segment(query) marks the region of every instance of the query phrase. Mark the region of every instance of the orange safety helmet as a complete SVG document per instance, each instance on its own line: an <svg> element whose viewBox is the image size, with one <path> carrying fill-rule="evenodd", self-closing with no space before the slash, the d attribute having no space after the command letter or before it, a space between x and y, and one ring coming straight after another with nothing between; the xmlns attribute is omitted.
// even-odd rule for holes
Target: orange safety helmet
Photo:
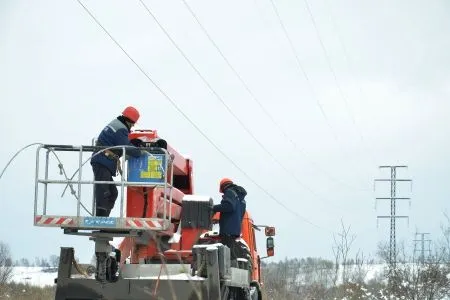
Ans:
<svg viewBox="0 0 450 300"><path fill-rule="evenodd" d="M131 106L127 106L122 113L122 115L131 121L135 123L137 122L140 116L140 115L137 109Z"/></svg>
<svg viewBox="0 0 450 300"><path fill-rule="evenodd" d="M219 192L222 193L223 191L223 187L226 185L233 183L234 182L230 179L228 178L225 178L221 179L219 186Z"/></svg>

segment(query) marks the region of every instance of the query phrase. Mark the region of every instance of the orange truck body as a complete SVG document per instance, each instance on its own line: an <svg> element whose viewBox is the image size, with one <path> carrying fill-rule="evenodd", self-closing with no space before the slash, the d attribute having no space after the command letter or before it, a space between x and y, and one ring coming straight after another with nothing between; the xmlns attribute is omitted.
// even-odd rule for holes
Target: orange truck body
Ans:
<svg viewBox="0 0 450 300"><path fill-rule="evenodd" d="M181 236L178 243L170 243L170 249L163 252L166 261L182 261L186 263L192 263L192 248L196 243L201 235L210 230L202 228L178 228L181 226L182 206L183 199L185 195L191 195L194 193L193 182L193 161L184 157L168 145L167 149L173 156L173 183L172 196L173 198L171 207L166 207L172 211L172 221L169 230L156 233L159 238L168 237L172 237L176 232L180 230ZM144 191L143 187L129 187L127 193L126 217L160 218L164 202L162 188L148 188ZM123 263L128 256L131 263L137 263L141 260L154 260L160 259L160 249L158 249L157 241L150 242L146 245L137 245L132 238L125 238L120 245L119 249L123 252L121 263ZM255 230L253 221L248 211L244 215L242 223L242 230L241 237L249 248L251 253L253 266L252 275L252 281L261 285L260 257L256 247ZM135 131L130 134L130 139L138 138L144 141L150 141L158 138L157 132L152 130L147 130L143 131ZM218 222L221 213L216 213L213 217L213 222Z"/></svg>

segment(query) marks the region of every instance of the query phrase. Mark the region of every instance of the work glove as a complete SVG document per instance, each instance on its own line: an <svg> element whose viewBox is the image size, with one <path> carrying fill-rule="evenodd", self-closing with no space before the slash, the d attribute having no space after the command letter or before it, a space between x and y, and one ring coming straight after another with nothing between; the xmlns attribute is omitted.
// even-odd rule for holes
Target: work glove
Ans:
<svg viewBox="0 0 450 300"><path fill-rule="evenodd" d="M131 139L130 142L133 146L137 147L141 147L145 146L144 142L142 142L142 140L135 138L136 139Z"/></svg>

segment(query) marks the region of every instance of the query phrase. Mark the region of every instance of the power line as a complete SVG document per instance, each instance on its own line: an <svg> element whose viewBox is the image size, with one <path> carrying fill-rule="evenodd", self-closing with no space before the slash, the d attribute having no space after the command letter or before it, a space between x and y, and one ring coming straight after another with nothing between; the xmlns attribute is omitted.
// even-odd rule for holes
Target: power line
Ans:
<svg viewBox="0 0 450 300"><path fill-rule="evenodd" d="M360 82L355 75L352 65L351 61L350 56L343 40L341 36L340 31L334 16L331 6L328 1L329 0L325 0L325 4L329 9L329 13L331 21L340 45L341 45L346 63L350 72L350 74L353 80L356 84L358 88L360 99L364 98L364 93L361 85ZM372 159L375 160L376 158L373 152L370 152L372 156Z"/></svg>
<svg viewBox="0 0 450 300"><path fill-rule="evenodd" d="M291 137L288 136L288 135L260 101L252 91L248 85L233 66L217 44L208 32L205 27L201 22L196 14L185 0L183 2L190 13L206 36L235 75L242 84L253 100L254 100L264 113L278 129L283 135L292 145L294 149L298 151L308 159L310 163L324 174L331 180L336 182L349 188L354 188L345 183L332 175L322 168L315 162L309 158L305 151L296 144Z"/></svg>
<svg viewBox="0 0 450 300"><path fill-rule="evenodd" d="M311 93L321 112L321 113L325 120L336 141L338 143L338 139L336 133L333 128L320 102L317 97L311 82L308 75L307 74L301 63L298 55L294 45L280 16L277 8L273 0L271 0L271 3L274 11L277 17L277 19L280 25L294 55L296 60L297 65L305 78L311 90Z"/></svg>
<svg viewBox="0 0 450 300"><path fill-rule="evenodd" d="M356 84L358 88L360 99L361 99L365 98L365 94L362 87L360 82L356 76L352 64L349 53L341 36L340 32L339 27L337 24L336 19L334 15L333 10L331 6L328 1L329 0L325 0L325 3L328 8L328 10L332 24L334 29L340 45L341 45L346 63L350 72L350 74L353 80ZM373 160L377 161L376 155L373 152L369 151L371 155ZM367 146L365 143L365 147L367 148Z"/></svg>
<svg viewBox="0 0 450 300"><path fill-rule="evenodd" d="M120 49L128 58L138 69L152 84L172 105L205 139L237 169L249 180L256 186L265 194L279 205L303 221L317 228L331 232L331 231L320 226L310 221L293 210L287 206L282 202L265 189L258 183L249 175L211 140L198 126L194 121L189 118L176 103L150 76L130 55L98 20L90 11L80 0L76 0L94 21L108 36Z"/></svg>
<svg viewBox="0 0 450 300"><path fill-rule="evenodd" d="M307 10L314 28L322 49L328 66L332 74L339 93L345 104L346 109L350 117L363 145L370 154L372 154L368 149L366 144L362 133L358 126L357 126L355 117L349 105L348 100L340 85L335 71L333 67L327 51L322 39L315 20L310 7L308 0L304 0ZM372 157L373 162L375 162L373 155Z"/></svg>
<svg viewBox="0 0 450 300"><path fill-rule="evenodd" d="M273 0L271 0L272 7L274 11L281 28L285 36L288 41L289 45L296 60L298 67L305 78L311 90L311 93L315 101L318 105L327 124L334 137L336 142L340 148L342 152L345 152L341 145L335 132L328 119L320 102L317 97L311 82L306 72L301 63L296 49L283 21Z"/></svg>
<svg viewBox="0 0 450 300"><path fill-rule="evenodd" d="M332 24L334 29L340 45L341 45L346 63L347 64L350 71L350 74L353 79L353 81L357 84L359 91L360 97L363 98L363 90L359 81L356 77L353 70L349 54L346 46L341 37L340 31L334 16L331 6L328 1L329 0L325 0L324 2L329 9L328 10Z"/></svg>
<svg viewBox="0 0 450 300"><path fill-rule="evenodd" d="M338 206L318 194L313 190L298 179L296 175L280 162L256 137L251 131L233 111L225 102L206 79L195 66L192 62L178 45L175 41L154 15L149 8L142 0L139 1L153 19L171 42L200 78L219 101L227 110L230 114L260 147L264 151L273 159L275 163L279 165L287 174L291 175L294 180L300 185L307 190L312 194L322 201L326 202L334 207L347 212L344 208Z"/></svg>

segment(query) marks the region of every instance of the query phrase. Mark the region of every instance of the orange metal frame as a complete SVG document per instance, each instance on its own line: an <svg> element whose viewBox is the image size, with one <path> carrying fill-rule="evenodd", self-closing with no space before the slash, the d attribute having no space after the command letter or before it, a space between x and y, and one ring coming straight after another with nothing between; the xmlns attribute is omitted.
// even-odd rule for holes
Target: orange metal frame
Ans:
<svg viewBox="0 0 450 300"><path fill-rule="evenodd" d="M248 211L246 211L243 218L241 226L241 238L245 241L249 248L251 254L253 266L252 275L252 280L257 282L261 282L260 279L261 279L260 258L257 251L255 232L254 223ZM218 222L220 217L220 213L216 213L213 217L213 222Z"/></svg>
<svg viewBox="0 0 450 300"><path fill-rule="evenodd" d="M193 164L191 160L184 157L168 145L167 150L173 157L172 165L174 177L179 179L168 182L174 186L172 189L172 203L170 206L164 198L164 189L160 188L128 187L127 194L126 217L162 218L164 207L165 204L167 211L171 209L171 227L166 232L155 232L153 241L146 245L136 245L131 238L126 238L119 247L124 255L122 255L122 263L131 254L131 263L138 263L140 259L159 259L161 254L158 248L158 244L162 237L172 236L178 229L181 223L182 203L184 195L193 194ZM165 260L190 260L192 247L205 230L193 228L186 228L181 230L181 238L179 242L170 244L171 250L165 254ZM145 142L149 142L159 137L156 130L141 130L130 133L129 138L132 139L138 138ZM177 187L177 182L183 182L183 185Z"/></svg>
<svg viewBox="0 0 450 300"><path fill-rule="evenodd" d="M181 207L184 195L189 194L193 194L193 165L191 160L184 157L177 152L172 147L168 146L168 152L174 155L173 162L173 172L174 176L181 176L182 182L188 182L188 186L177 188L176 183L176 179L172 193L173 200L171 206L166 208L172 210L172 226L167 232L155 232L155 240L164 236L172 236L178 229L181 223L181 216L182 212ZM139 217L156 218L161 217L163 206L166 202L163 198L163 189L157 188L129 187L127 190L127 208L126 213L127 217ZM170 244L171 250L163 252L165 260L170 261L181 260L185 262L190 262L192 258L192 248L200 236L206 230L193 228L185 228L181 230L181 238L179 242ZM147 245L138 245L130 238L125 238L120 247L123 254L121 264L131 254L131 263L138 263L140 259L159 259L160 257L156 241L154 241ZM253 220L248 212L246 212L242 222L242 237L249 247L252 256L253 264L252 281L260 282L261 277L260 270L260 259L256 247L255 232ZM150 141L158 137L156 130L141 130L130 133L129 139L139 138L145 141ZM220 214L216 213L212 220L218 221ZM146 211L144 215L144 207L146 207ZM147 204L144 203L147 198Z"/></svg>

